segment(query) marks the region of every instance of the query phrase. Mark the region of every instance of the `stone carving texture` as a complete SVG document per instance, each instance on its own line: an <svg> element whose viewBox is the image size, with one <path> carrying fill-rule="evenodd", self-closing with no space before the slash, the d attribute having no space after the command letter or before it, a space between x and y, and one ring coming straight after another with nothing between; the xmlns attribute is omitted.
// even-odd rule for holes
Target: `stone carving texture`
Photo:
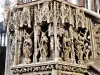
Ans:
<svg viewBox="0 0 100 75"><path fill-rule="evenodd" d="M50 61L55 61L56 58L58 60L56 61L61 61L74 64L83 65L89 62L93 57L92 58L93 54L91 36L92 36L91 31L93 23L91 19L85 14L85 12L80 9L70 5L62 2L56 1L47 1L45 2L36 4L33 6L26 7L20 8L16 8L16 10L13 9L11 13L10 11L10 15L9 20L10 18L9 25L9 34L11 42L12 57L13 65L15 66L21 64L26 64ZM25 68L16 68L14 69L14 73L19 73L41 71L56 69L57 70L71 71L80 72L84 72L84 69L82 68L63 65L48 65L44 66L38 66ZM99 42L100 38L98 39L97 40L97 45ZM98 30L97 34L99 34L100 30ZM43 74L46 75L50 75L48 74ZM99 44L98 47L100 46Z"/></svg>
<svg viewBox="0 0 100 75"><path fill-rule="evenodd" d="M54 45L54 36L57 36L57 51L58 49L57 57L58 57L62 60L72 59L72 50L71 46L72 44L71 40L76 40L74 41L76 57L78 58L78 63L83 63L83 58L84 52L85 52L86 56L86 60L88 60L88 55L90 51L90 49L85 49L88 51L85 51L84 50L85 47L83 47L87 40L89 44L89 47L91 47L91 45L89 41L91 39L88 39L87 35L90 33L88 29L89 29L89 27L85 27L84 24L85 19L84 14L84 12L82 10L73 8L66 4L60 2L56 2L56 6L55 4L56 10L56 15L55 15L53 16L54 2L45 2L34 6L34 8L25 7L25 8L18 10L14 11L14 13L15 11L14 18L11 23L12 23L16 22L13 20L17 20L17 22L15 24L19 26L18 29L21 29L18 32L20 37L18 37L20 40L20 45L23 45L23 47L20 47L20 49L24 49L24 50L21 50L25 52L25 48L24 48L25 38L26 40L28 36L31 41L33 41L30 38L31 35L30 35L32 31L30 32L28 32L28 29L31 29L31 21L34 19L35 21L37 35L35 35L37 39L37 54L35 50L33 53L35 53L35 58L40 58L36 61L42 61L42 60L46 61L48 54L49 53L48 49L49 47L52 54L50 54L48 55L52 55L51 57L55 56L54 55L54 51L53 53L54 48L53 43ZM73 26L73 31L75 31L74 35L75 35L74 39L71 39L70 30L70 22L72 25L74 21L75 22ZM54 23L53 23L54 16L57 21L57 35L54 35L54 29L51 29L54 27ZM83 32L80 30L79 32L79 28L84 30L84 32ZM32 19L31 15L34 15L33 19ZM20 50L19 53L19 57L21 53L21 52ZM26 57L26 54L23 52L25 57ZM34 11L34 14L31 13L33 13L32 10ZM74 11L75 11L75 13L71 12ZM72 19L76 19L75 21ZM48 44L50 45L48 48ZM42 28L45 27L45 29ZM84 26L85 28L82 27ZM25 35L20 35L23 34ZM52 21L51 19L52 17ZM77 35L79 36L76 36Z"/></svg>
<svg viewBox="0 0 100 75"><path fill-rule="evenodd" d="M50 65L36 66L27 67L19 68L12 69L14 74L19 73L24 73L31 72L35 72L48 71L56 70L65 71L73 72L82 73L87 72L87 69L85 68L72 66L59 64L50 64Z"/></svg>

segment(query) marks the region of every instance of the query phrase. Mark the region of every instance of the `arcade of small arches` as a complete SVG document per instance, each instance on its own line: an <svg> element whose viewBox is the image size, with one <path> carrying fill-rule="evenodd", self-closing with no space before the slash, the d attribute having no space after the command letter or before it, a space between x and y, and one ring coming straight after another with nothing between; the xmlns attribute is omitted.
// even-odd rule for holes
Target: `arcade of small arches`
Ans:
<svg viewBox="0 0 100 75"><path fill-rule="evenodd" d="M43 62L56 61L56 62L59 61L66 62L72 64L85 65L92 61L98 54L99 53L98 49L100 48L100 37L98 37L100 32L100 28L96 22L80 8L78 7L69 5L69 4L58 1L47 1L42 3L33 5L34 6L23 7L14 9L13 8L9 14L9 19L8 26L9 34L8 32L11 52L12 65L14 66L22 64L27 64ZM97 28L94 26L97 25ZM66 74L62 74L60 75L64 75ZM95 37L93 36L96 35ZM95 44L96 46L93 45ZM48 75L50 74L45 74ZM98 28L98 32L97 30Z"/></svg>

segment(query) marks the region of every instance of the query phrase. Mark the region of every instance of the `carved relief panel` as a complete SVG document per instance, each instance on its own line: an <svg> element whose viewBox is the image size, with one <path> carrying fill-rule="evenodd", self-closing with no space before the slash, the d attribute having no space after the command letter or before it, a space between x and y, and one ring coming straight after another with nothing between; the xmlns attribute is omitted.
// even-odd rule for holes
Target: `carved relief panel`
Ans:
<svg viewBox="0 0 100 75"><path fill-rule="evenodd" d="M91 39L91 31L90 33L91 29L90 26L91 28L91 20L89 20L87 21L90 23L86 24L86 27L84 24L80 26L79 25L76 29L75 27L74 34L74 43L75 55L76 63L80 64L84 64L84 63L89 61L92 57L92 46L91 42L92 44ZM86 21L85 21L83 22L88 22ZM86 17L85 16L85 18L86 18Z"/></svg>
<svg viewBox="0 0 100 75"><path fill-rule="evenodd" d="M14 49L13 53L14 52L12 55L14 60L13 59L14 64L19 64L23 63L24 58L25 59L25 63L30 63L31 62L30 58L32 51L31 53L32 49L32 40L31 36L32 28L31 29L32 25L31 27L32 24L30 20L32 16L30 18L31 13L30 15L30 8L21 8L19 9L14 10L13 8L11 13L10 12L11 16L10 14L10 19L11 19L9 23L9 30L11 37L10 38L11 40L12 34L14 36L12 46L14 46L14 47L10 47L13 49L14 48ZM28 13L28 17L27 15Z"/></svg>
<svg viewBox="0 0 100 75"><path fill-rule="evenodd" d="M45 2L40 4L39 4L34 7L35 22L35 29L37 33L38 34L33 35L35 36L36 45L35 50L35 58L37 61L35 62L44 61L45 61L53 59L54 55L54 31L53 26L54 28L53 21L53 2Z"/></svg>
<svg viewBox="0 0 100 75"><path fill-rule="evenodd" d="M94 58L95 57L100 55L100 26L98 25L96 25L93 29L93 38L94 44L93 48L94 47L95 54Z"/></svg>
<svg viewBox="0 0 100 75"><path fill-rule="evenodd" d="M57 57L61 61L72 63L83 64L91 59L92 54L91 40L91 23L92 25L91 19L88 18L81 9L77 8L74 7L64 3L56 1L49 1L51 2L46 1L46 2L38 4L33 5L35 6L29 7L19 8L15 10L14 11L14 15L10 18L12 18L11 23L15 24L15 31L14 33L16 34L14 38L16 38L15 43L16 43L14 47L15 47L15 53L16 53L14 58L15 60L13 61L18 62L15 64L29 64L33 62L45 62L51 60L53 60Z"/></svg>

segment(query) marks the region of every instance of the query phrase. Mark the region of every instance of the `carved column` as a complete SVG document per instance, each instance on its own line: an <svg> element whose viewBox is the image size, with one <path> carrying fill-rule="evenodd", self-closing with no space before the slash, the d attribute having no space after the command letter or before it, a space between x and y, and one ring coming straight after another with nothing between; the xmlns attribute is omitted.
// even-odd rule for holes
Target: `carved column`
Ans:
<svg viewBox="0 0 100 75"><path fill-rule="evenodd" d="M37 49L37 34L36 30L37 32L36 27L37 27L35 22L34 29L34 58L33 62L35 62L36 64L37 60L37 56L36 58L38 52Z"/></svg>
<svg viewBox="0 0 100 75"><path fill-rule="evenodd" d="M89 28L90 34L90 38L91 48L92 56L92 60L94 57L94 49L93 44L94 46L93 41L94 41L93 38L92 27L93 29L93 23L91 19L90 22L90 27L89 25L90 30Z"/></svg>
<svg viewBox="0 0 100 75"><path fill-rule="evenodd" d="M17 65L17 61L18 55L17 57L18 53L17 51L19 51L17 49L17 43L18 45L17 40L18 35L16 34L18 34L17 27L16 25L15 27L15 52L13 53L15 53L14 57L14 61L13 65Z"/></svg>
<svg viewBox="0 0 100 75"><path fill-rule="evenodd" d="M91 34L92 36L92 41L93 39L92 44L93 54L93 58L95 58L95 51L96 47L94 35L94 29L93 29ZM93 28L93 26L90 27ZM93 45L94 45L94 46L93 47Z"/></svg>
<svg viewBox="0 0 100 75"><path fill-rule="evenodd" d="M54 60L57 61L58 61L58 58L57 53L58 55L57 46L57 25L56 12L56 1L54 1L54 22L53 20L54 26L54 45L55 49L54 47L55 52L55 56Z"/></svg>

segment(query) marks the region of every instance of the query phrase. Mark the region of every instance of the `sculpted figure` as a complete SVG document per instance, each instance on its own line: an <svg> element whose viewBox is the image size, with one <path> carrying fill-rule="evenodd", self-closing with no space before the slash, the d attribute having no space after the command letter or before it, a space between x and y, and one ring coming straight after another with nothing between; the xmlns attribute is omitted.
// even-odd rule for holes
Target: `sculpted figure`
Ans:
<svg viewBox="0 0 100 75"><path fill-rule="evenodd" d="M50 36L50 53L52 59L54 55L54 32L53 25L51 23L49 26L49 32L48 30L49 35L47 36Z"/></svg>
<svg viewBox="0 0 100 75"><path fill-rule="evenodd" d="M26 38L28 39L25 39L23 44L23 48L24 60L26 64L29 64L31 61L30 57L32 54L31 50L32 52L32 40L30 38Z"/></svg>
<svg viewBox="0 0 100 75"><path fill-rule="evenodd" d="M11 46L12 44L11 49L11 56L12 64L14 64L14 60L15 50L15 44L14 40L10 39L12 40L12 42Z"/></svg>
<svg viewBox="0 0 100 75"><path fill-rule="evenodd" d="M59 35L57 38L57 49L58 53L57 51L57 57L60 57L60 53L61 49L60 50L61 45L59 41Z"/></svg>
<svg viewBox="0 0 100 75"><path fill-rule="evenodd" d="M68 36L68 31L65 31L64 35L63 36L63 48L64 54L63 52L64 57L64 61L65 59L67 62L67 59L69 59L71 49L70 44L70 40Z"/></svg>
<svg viewBox="0 0 100 75"><path fill-rule="evenodd" d="M64 33L64 29L60 27L57 27L57 56L61 61L62 59L61 60L62 55L61 56L60 58L60 52L62 54L62 50L61 52L62 48L61 50L62 46L62 42L60 41L64 40L62 38Z"/></svg>
<svg viewBox="0 0 100 75"><path fill-rule="evenodd" d="M78 63L81 64L83 63L83 49L84 45L83 47L84 43L82 35L81 37L80 35L79 33L78 38L77 37L75 42L76 50L76 54L78 58Z"/></svg>
<svg viewBox="0 0 100 75"><path fill-rule="evenodd" d="M47 44L48 40L47 37L46 37L44 32L42 32L41 42L40 55L41 55L40 60L42 61L46 61L47 53L47 47L48 49Z"/></svg>

